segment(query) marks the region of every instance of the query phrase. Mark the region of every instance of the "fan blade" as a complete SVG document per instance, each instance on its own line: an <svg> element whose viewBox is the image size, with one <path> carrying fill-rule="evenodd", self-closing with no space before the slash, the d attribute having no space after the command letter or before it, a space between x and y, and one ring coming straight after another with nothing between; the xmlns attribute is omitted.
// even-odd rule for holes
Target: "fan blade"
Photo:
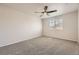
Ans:
<svg viewBox="0 0 79 59"><path fill-rule="evenodd" d="M33 12L36 13L42 13L40 12Z"/></svg>
<svg viewBox="0 0 79 59"><path fill-rule="evenodd" d="M49 6L45 6L44 9L44 11L47 11L48 7Z"/></svg>
<svg viewBox="0 0 79 59"><path fill-rule="evenodd" d="M43 15L40 15L41 18Z"/></svg>
<svg viewBox="0 0 79 59"><path fill-rule="evenodd" d="M49 14L47 12L46 14L49 16Z"/></svg>
<svg viewBox="0 0 79 59"><path fill-rule="evenodd" d="M58 10L55 10L51 11L47 11L47 13L57 12L56 11Z"/></svg>
<svg viewBox="0 0 79 59"><path fill-rule="evenodd" d="M43 13L39 16L41 17L45 14Z"/></svg>
<svg viewBox="0 0 79 59"><path fill-rule="evenodd" d="M43 12L33 12L36 13L45 13Z"/></svg>

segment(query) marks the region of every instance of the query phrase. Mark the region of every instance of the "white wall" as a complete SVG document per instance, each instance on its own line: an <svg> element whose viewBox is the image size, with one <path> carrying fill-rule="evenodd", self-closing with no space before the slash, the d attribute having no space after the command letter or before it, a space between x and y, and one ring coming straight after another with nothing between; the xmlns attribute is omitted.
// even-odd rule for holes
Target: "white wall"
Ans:
<svg viewBox="0 0 79 59"><path fill-rule="evenodd" d="M79 7L78 9L78 43L79 41Z"/></svg>
<svg viewBox="0 0 79 59"><path fill-rule="evenodd" d="M41 20L37 17L32 14L25 14L14 9L4 6L0 5L0 47L11 44L25 40L37 37L41 35L42 27Z"/></svg>
<svg viewBox="0 0 79 59"><path fill-rule="evenodd" d="M78 24L77 21L78 23L78 17L77 19L78 15L78 13L79 12L75 11L73 12L59 16L59 18L60 16L62 20L63 18L64 23L64 25L63 23L64 29L62 30L57 30L55 29L51 30L51 29L48 25L48 20L50 19L43 19L43 35L57 38L70 40L75 41L79 40L78 39L78 35L77 37L78 33L78 26L77 28Z"/></svg>

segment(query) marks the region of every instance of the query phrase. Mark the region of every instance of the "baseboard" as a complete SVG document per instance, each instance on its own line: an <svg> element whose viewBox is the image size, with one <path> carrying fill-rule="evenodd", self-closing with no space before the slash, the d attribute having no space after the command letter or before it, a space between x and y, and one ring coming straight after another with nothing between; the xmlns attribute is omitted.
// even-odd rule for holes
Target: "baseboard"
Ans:
<svg viewBox="0 0 79 59"><path fill-rule="evenodd" d="M68 41L74 42L79 44L79 42L78 41L74 41L66 39L65 39L54 37L43 35L42 37L52 38L57 39Z"/></svg>

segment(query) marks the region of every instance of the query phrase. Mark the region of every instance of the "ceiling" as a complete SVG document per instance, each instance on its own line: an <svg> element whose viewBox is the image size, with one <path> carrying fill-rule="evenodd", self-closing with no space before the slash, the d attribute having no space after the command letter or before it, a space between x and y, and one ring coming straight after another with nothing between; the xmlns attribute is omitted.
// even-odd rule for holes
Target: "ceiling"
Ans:
<svg viewBox="0 0 79 59"><path fill-rule="evenodd" d="M49 14L52 16L60 15L61 14L65 14L70 12L75 11L79 8L79 4L77 3L3 3L5 4L0 4L2 5L9 6L7 7L13 8L19 11L26 13L33 13L37 11L39 12L43 11L44 6L48 6L48 10L55 10L53 9L59 10L57 12Z"/></svg>

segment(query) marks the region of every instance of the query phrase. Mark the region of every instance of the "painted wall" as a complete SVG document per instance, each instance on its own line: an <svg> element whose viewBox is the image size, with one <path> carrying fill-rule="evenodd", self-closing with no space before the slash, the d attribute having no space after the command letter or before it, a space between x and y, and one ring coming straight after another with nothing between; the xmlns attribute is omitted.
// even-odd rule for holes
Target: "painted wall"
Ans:
<svg viewBox="0 0 79 59"><path fill-rule="evenodd" d="M42 31L42 24L40 18L39 18L32 14L25 14L14 9L4 6L0 5L0 47L11 44L22 41L34 38L40 36Z"/></svg>
<svg viewBox="0 0 79 59"><path fill-rule="evenodd" d="M78 9L78 43L79 41L79 7Z"/></svg>
<svg viewBox="0 0 79 59"><path fill-rule="evenodd" d="M41 20L43 21L43 35L46 36L58 38L63 39L75 41L79 40L78 39L78 35L77 37L78 33L78 12L76 11L62 15L59 16L60 18L61 16L61 20L62 18L64 23L63 26L64 29L62 30L51 29L48 25L48 21L50 18L45 19ZM52 19L52 18L51 17L51 19ZM58 17L58 16L57 16L57 17Z"/></svg>

